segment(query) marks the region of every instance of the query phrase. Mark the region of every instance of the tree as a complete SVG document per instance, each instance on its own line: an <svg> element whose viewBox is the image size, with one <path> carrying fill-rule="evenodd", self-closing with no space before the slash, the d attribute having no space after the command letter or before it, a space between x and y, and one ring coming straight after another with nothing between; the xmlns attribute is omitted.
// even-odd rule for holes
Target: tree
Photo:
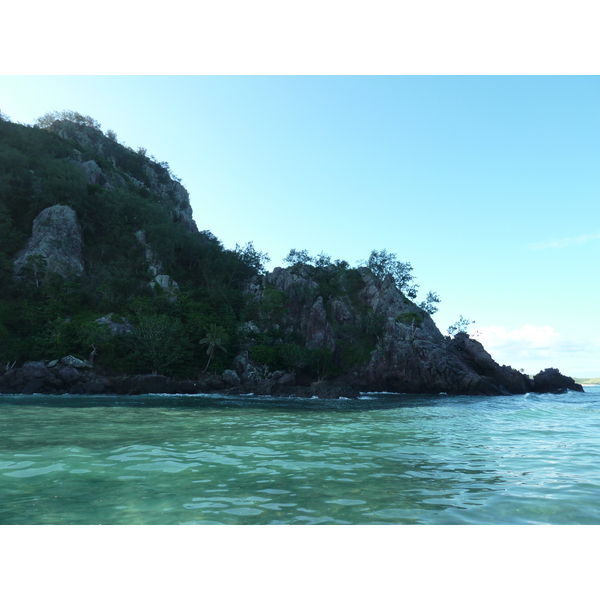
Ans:
<svg viewBox="0 0 600 600"><path fill-rule="evenodd" d="M414 277L411 273L413 268L409 262L405 263L398 261L395 253L390 253L385 248L381 251L373 250L367 262L361 261L362 265L367 267L375 276L381 280L387 275L392 275L399 290L408 298L413 299L417 296L418 285L413 284Z"/></svg>
<svg viewBox="0 0 600 600"><path fill-rule="evenodd" d="M471 321L463 317L462 313L459 319L453 325L449 326L447 330L449 334L454 336L459 333L467 333L467 328L476 321Z"/></svg>
<svg viewBox="0 0 600 600"><path fill-rule="evenodd" d="M298 251L294 248L289 251L287 256L283 260L283 262L291 266L299 264L311 264L314 262L314 258L309 255L307 250L302 250Z"/></svg>
<svg viewBox="0 0 600 600"><path fill-rule="evenodd" d="M186 357L187 343L186 330L180 321L165 315L140 315L131 338L135 358L143 365L151 368L153 375L161 371Z"/></svg>
<svg viewBox="0 0 600 600"><path fill-rule="evenodd" d="M323 268L331 265L332 263L331 256L326 254L322 251L315 257L309 255L307 249L301 250L291 249L288 254L283 260L283 262L291 266L299 265L300 264L313 266L317 268ZM336 261L337 264L346 261Z"/></svg>
<svg viewBox="0 0 600 600"><path fill-rule="evenodd" d="M198 342L203 346L207 345L207 355L209 356L207 364L203 372L206 372L211 361L214 356L216 348L218 348L226 352L225 344L228 336L223 328L213 323L209 327L205 337Z"/></svg>
<svg viewBox="0 0 600 600"><path fill-rule="evenodd" d="M26 259L25 263L19 271L19 275L21 278L29 283L33 283L37 287L39 287L43 281L47 268L47 259L41 254L31 254Z"/></svg>
<svg viewBox="0 0 600 600"><path fill-rule="evenodd" d="M64 120L72 122L79 125L84 125L101 131L101 126L99 122L87 115L85 116L75 111L69 110L65 110L61 111L51 111L36 119L35 126L44 129L51 127L56 121Z"/></svg>
<svg viewBox="0 0 600 600"><path fill-rule="evenodd" d="M426 299L420 303L419 302L419 307L429 314L431 315L438 311L438 307L434 305L439 303L440 299L437 293L430 291L427 295Z"/></svg>
<svg viewBox="0 0 600 600"><path fill-rule="evenodd" d="M256 274L261 275L265 274L266 270L265 265L271 260L267 253L263 253L255 249L251 240L243 248L237 244L234 251L235 256L246 266L255 272Z"/></svg>

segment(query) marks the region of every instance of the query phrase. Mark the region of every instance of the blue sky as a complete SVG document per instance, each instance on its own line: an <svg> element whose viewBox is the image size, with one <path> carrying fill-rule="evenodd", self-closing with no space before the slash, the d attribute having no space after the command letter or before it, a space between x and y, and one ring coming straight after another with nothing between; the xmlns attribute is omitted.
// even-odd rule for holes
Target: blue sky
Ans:
<svg viewBox="0 0 600 600"><path fill-rule="evenodd" d="M442 301L434 318L442 331L462 315L474 321L481 340L497 361L533 373L550 366L574 376L600 376L600 317L598 313L597 265L600 247L600 172L600 81L598 77L394 76L221 76L0 76L0 109L17 122L30 123L47 111L69 109L91 115L131 148L144 147L160 161L167 161L188 189L198 228L211 230L228 248L249 241L273 258L268 268L278 267L291 247L355 262L368 257L371 250L384 248L413 265L421 300L430 289L438 292Z"/></svg>

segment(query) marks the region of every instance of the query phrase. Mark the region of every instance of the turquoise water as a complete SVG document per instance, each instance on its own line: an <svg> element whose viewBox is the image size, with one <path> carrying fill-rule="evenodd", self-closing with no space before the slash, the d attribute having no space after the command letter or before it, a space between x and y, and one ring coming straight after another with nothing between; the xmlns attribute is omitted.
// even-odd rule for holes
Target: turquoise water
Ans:
<svg viewBox="0 0 600 600"><path fill-rule="evenodd" d="M374 394L350 400L148 396L144 397L0 396L0 524L600 524L600 387L586 387L586 394L538 395L487 398Z"/></svg>

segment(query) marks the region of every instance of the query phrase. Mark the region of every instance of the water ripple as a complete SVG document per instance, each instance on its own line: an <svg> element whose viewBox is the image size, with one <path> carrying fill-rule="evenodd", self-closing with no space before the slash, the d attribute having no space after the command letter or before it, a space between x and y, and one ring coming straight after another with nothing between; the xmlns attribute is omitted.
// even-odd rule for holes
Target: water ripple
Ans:
<svg viewBox="0 0 600 600"><path fill-rule="evenodd" d="M118 398L118 406L54 405L43 397L39 405L0 403L0 424L4 433L0 443L0 523L234 524L412 524L563 523L600 524L599 426L600 387L594 393L490 398L371 395L341 402L306 400L299 402L254 397L240 401L215 397L201 405L189 404L190 400L177 398L178 405L168 406L169 396L142 406Z"/></svg>

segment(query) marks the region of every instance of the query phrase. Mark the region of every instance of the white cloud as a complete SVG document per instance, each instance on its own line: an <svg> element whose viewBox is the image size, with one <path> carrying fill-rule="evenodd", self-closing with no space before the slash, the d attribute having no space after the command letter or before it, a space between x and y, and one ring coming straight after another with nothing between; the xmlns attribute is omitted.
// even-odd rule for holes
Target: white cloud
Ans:
<svg viewBox="0 0 600 600"><path fill-rule="evenodd" d="M597 233L585 234L575 237L568 237L556 240L551 240L543 242L528 244L528 248L531 249L536 250L548 248L561 248L571 246L581 245L600 238L600 232Z"/></svg>
<svg viewBox="0 0 600 600"><path fill-rule="evenodd" d="M502 327L491 326L478 328L472 332L483 345L487 347L501 347L518 345L524 348L538 349L549 348L557 341L560 336L551 326L536 327L528 324L523 326L518 330L508 331Z"/></svg>
<svg viewBox="0 0 600 600"><path fill-rule="evenodd" d="M535 326L527 324L518 329L509 331L505 327L491 326L471 330L469 334L480 342L498 363L506 364L518 369L523 368L530 374L534 374L545 368L552 367L559 368L563 373L574 376L600 376L600 340L588 338L573 338L560 333L550 326Z"/></svg>

